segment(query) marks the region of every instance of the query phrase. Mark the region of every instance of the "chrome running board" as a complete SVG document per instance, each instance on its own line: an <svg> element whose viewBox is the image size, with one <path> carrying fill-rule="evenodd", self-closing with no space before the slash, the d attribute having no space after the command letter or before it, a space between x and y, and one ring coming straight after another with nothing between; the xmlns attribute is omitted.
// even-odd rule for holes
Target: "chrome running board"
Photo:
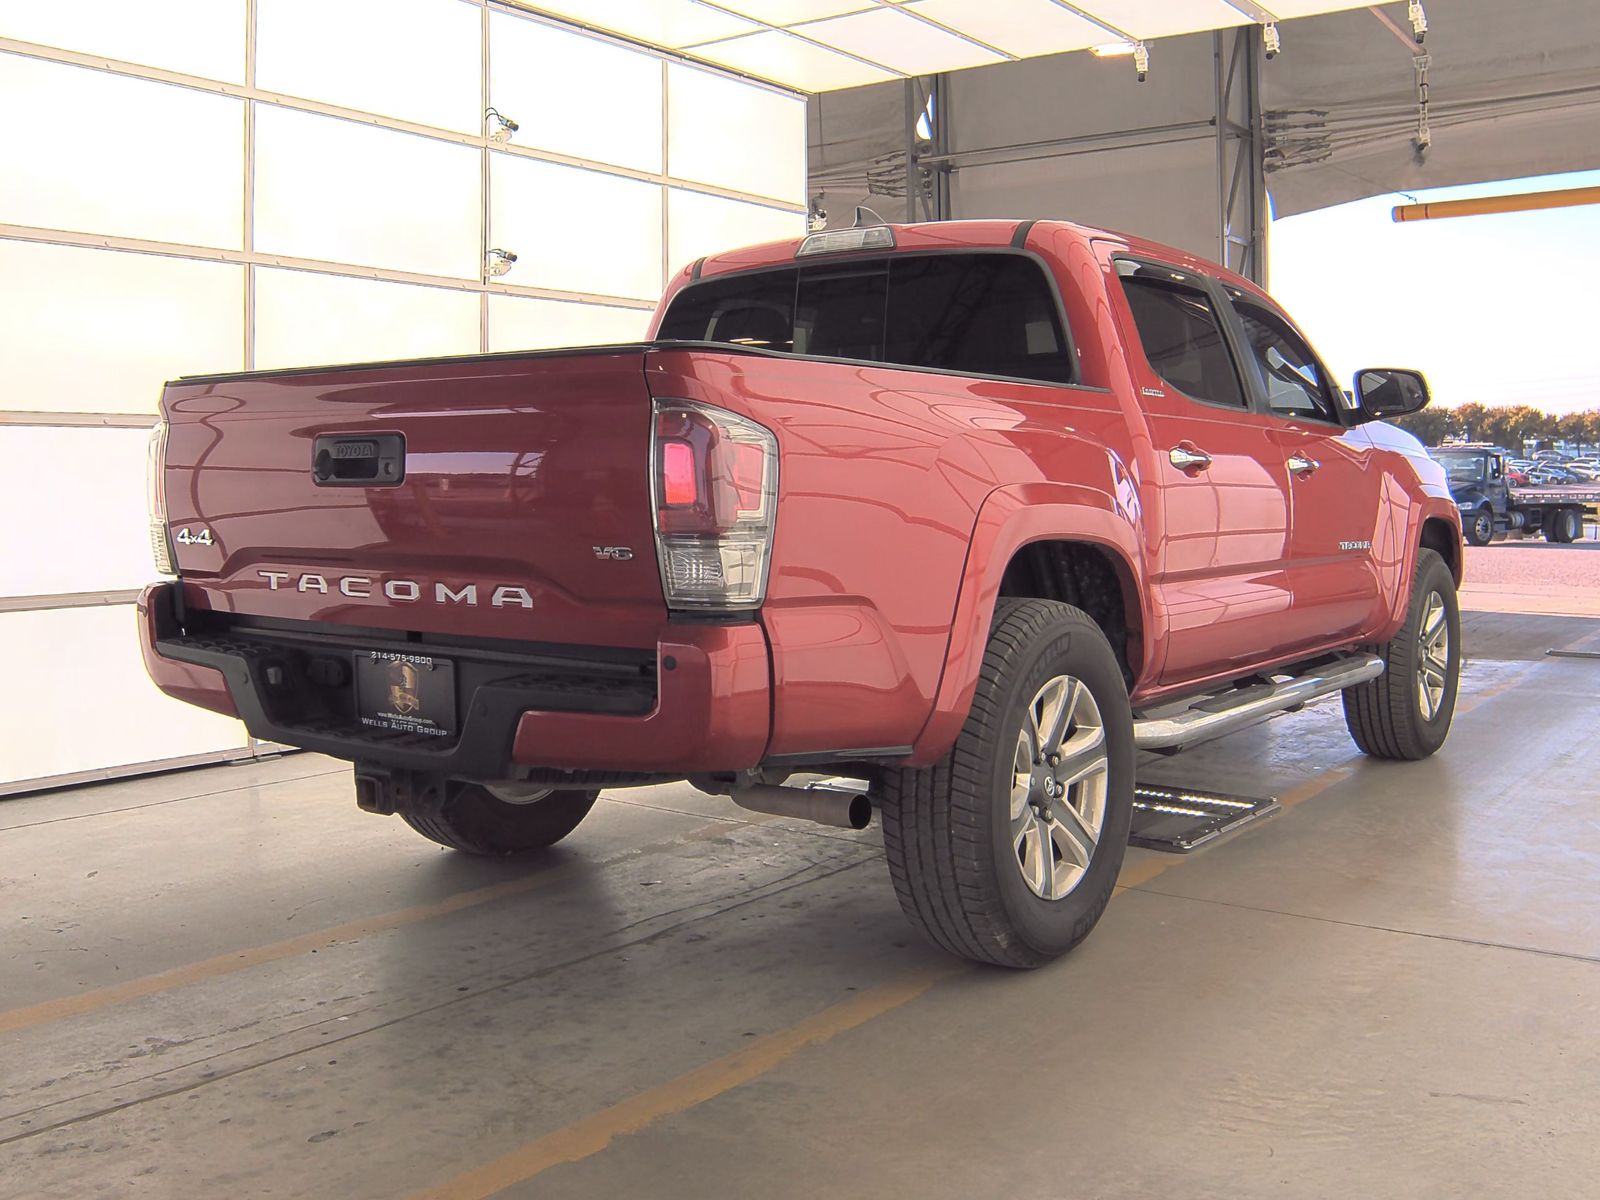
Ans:
<svg viewBox="0 0 1600 1200"><path fill-rule="evenodd" d="M1134 742L1138 749L1169 753L1244 729L1280 712L1371 680L1384 672L1386 664L1382 658L1368 654L1352 655L1293 678L1204 696L1172 715L1134 719Z"/></svg>

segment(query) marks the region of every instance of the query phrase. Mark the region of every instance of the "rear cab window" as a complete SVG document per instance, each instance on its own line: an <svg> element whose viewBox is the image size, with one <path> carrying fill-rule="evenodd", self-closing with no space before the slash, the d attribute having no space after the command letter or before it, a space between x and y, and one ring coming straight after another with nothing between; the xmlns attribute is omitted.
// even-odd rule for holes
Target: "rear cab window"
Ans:
<svg viewBox="0 0 1600 1200"><path fill-rule="evenodd" d="M1058 384L1074 383L1073 357L1055 292L1039 261L1018 252L906 253L744 273L692 284L673 298L658 330L658 340L711 341L800 355Z"/></svg>

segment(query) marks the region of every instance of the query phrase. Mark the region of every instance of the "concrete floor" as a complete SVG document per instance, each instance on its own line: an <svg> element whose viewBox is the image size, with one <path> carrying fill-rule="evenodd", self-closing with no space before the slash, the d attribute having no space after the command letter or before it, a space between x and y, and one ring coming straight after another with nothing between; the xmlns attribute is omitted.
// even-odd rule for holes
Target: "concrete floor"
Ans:
<svg viewBox="0 0 1600 1200"><path fill-rule="evenodd" d="M1120 892L1089 942L1054 967L1022 975L958 965L917 941L897 913L875 830L856 835L752 817L679 786L610 794L569 842L528 865L469 861L354 807L342 765L309 755L42 795L0 803L0 1197L197 1197L875 1197L1594 1197L1600 1182L1600 745L1595 737L1600 661L1543 657L1550 646L1600 647L1600 622L1473 614L1461 707L1450 743L1436 759L1407 767L1362 760L1329 703L1147 769L1146 778L1284 799L1285 811L1186 858L1131 851Z"/></svg>

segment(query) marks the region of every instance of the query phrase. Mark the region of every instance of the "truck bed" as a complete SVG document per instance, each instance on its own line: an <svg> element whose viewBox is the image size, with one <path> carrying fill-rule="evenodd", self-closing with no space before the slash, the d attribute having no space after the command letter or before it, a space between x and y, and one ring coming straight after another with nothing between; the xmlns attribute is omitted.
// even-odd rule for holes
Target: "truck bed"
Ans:
<svg viewBox="0 0 1600 1200"><path fill-rule="evenodd" d="M1582 485L1549 485L1520 487L1514 486L1509 488L1511 498L1515 503L1550 505L1569 504L1600 505L1600 484Z"/></svg>

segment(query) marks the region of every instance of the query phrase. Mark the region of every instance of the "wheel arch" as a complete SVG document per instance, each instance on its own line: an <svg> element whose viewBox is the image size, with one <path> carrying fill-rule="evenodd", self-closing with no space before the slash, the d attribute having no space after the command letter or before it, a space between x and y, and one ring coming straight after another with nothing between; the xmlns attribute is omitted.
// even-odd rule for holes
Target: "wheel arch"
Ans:
<svg viewBox="0 0 1600 1200"><path fill-rule="evenodd" d="M978 515L957 598L945 663L931 716L916 741L909 762L922 765L937 760L954 741L970 709L992 617L1001 596L1059 599L1082 606L1086 591L1104 618L1122 623L1120 640L1107 632L1131 685L1158 668L1162 641L1152 619L1135 524L1136 519L1102 491L1074 484L1028 484L998 489L987 498ZM1101 616L1086 608L1102 627Z"/></svg>
<svg viewBox="0 0 1600 1200"><path fill-rule="evenodd" d="M1433 550L1441 556L1450 569L1455 582L1459 587L1463 578L1463 557L1461 537L1448 521L1438 517L1429 517L1424 521L1420 533L1419 546Z"/></svg>

